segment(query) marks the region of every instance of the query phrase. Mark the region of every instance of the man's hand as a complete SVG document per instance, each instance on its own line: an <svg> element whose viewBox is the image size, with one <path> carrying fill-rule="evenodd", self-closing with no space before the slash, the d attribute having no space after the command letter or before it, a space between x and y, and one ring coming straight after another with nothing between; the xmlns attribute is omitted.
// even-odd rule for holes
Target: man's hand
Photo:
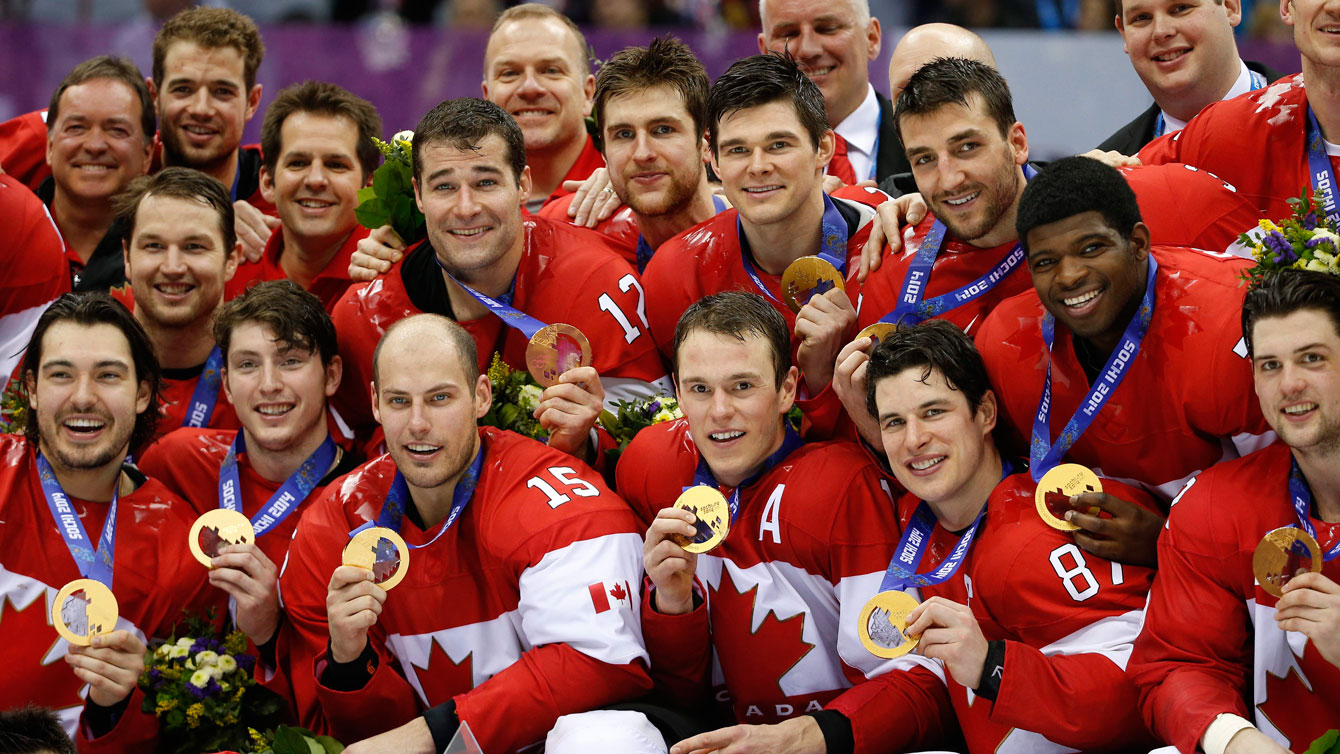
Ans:
<svg viewBox="0 0 1340 754"><path fill-rule="evenodd" d="M257 646L264 644L273 637L278 627L280 612L277 587L278 569L270 559L253 543L227 545L211 562L212 569L207 576L210 584L227 592L237 603L236 625Z"/></svg>
<svg viewBox="0 0 1340 754"><path fill-rule="evenodd" d="M856 312L845 292L837 288L833 288L821 295L813 295L796 316L795 333L801 342L797 350L797 365L800 369L811 396L818 395L832 380L836 356L849 337L857 321Z"/></svg>
<svg viewBox="0 0 1340 754"><path fill-rule="evenodd" d="M89 647L70 645L65 658L75 674L81 681L90 685L89 700L102 707L111 707L125 700L134 690L140 676L145 671L144 660L147 649L140 639L127 630L117 630L109 633L93 636Z"/></svg>
<svg viewBox="0 0 1340 754"><path fill-rule="evenodd" d="M655 587L652 598L657 612L668 615L677 615L691 612L693 608L692 586L696 568L697 554L688 552L670 538L673 534L692 538L696 534L694 513L673 507L667 507L660 510L647 532L644 541L644 569Z"/></svg>
<svg viewBox="0 0 1340 754"><path fill-rule="evenodd" d="M1246 728L1237 732L1230 740L1225 749L1225 754L1289 754L1289 750L1281 746L1255 728Z"/></svg>
<svg viewBox="0 0 1340 754"><path fill-rule="evenodd" d="M605 395L598 372L592 367L586 366L568 370L559 376L559 382L545 389L533 414L543 428L549 431L548 445L584 460L589 460L590 432L603 407Z"/></svg>
<svg viewBox="0 0 1340 754"><path fill-rule="evenodd" d="M262 258L264 249L273 231L280 226L281 222L279 218L267 215L246 201L239 200L234 202L236 238L242 243L242 252L246 262L257 262Z"/></svg>
<svg viewBox="0 0 1340 754"><path fill-rule="evenodd" d="M1275 620L1282 630L1299 632L1305 635L1326 661L1340 668L1340 586L1336 582L1320 573L1309 572L1292 578L1282 587L1283 595L1276 604Z"/></svg>
<svg viewBox="0 0 1340 754"><path fill-rule="evenodd" d="M1142 164L1138 157L1124 155L1116 151L1104 151L1097 149L1093 149L1078 156L1096 160L1114 168L1118 168L1128 166L1139 166Z"/></svg>
<svg viewBox="0 0 1340 754"><path fill-rule="evenodd" d="M431 733L424 718L420 716L399 727L356 743L344 749L347 754L437 754Z"/></svg>
<svg viewBox="0 0 1340 754"><path fill-rule="evenodd" d="M876 216L871 222L871 232L861 251L861 259L857 277L859 282L864 282L871 271L879 268L886 244L891 255L901 252L903 231L909 227L914 227L926 217L928 208L920 193L911 193L890 201L883 202L876 207ZM887 230L894 229L893 233Z"/></svg>
<svg viewBox="0 0 1340 754"><path fill-rule="evenodd" d="M697 735L679 742L670 748L670 754L705 754L709 752L719 752L723 754L825 754L827 747L820 728L813 717L805 715L770 725L738 725Z"/></svg>
<svg viewBox="0 0 1340 754"><path fill-rule="evenodd" d="M354 566L343 565L335 569L328 587L327 605L328 619L331 642L331 657L335 662L346 663L356 660L367 647L367 632L377 621L386 598L386 591L373 583L372 571Z"/></svg>
<svg viewBox="0 0 1340 754"><path fill-rule="evenodd" d="M601 222L609 218L622 203L612 187L606 167L599 167L583 181L564 181L562 185L564 190L573 191L575 195L568 209L567 213L575 225L590 228L594 228Z"/></svg>
<svg viewBox="0 0 1340 754"><path fill-rule="evenodd" d="M1157 541L1165 522L1165 517L1106 493L1085 493L1070 497L1070 505L1077 510L1066 511L1066 520L1080 527L1074 534L1076 543L1085 550L1109 560L1127 564L1151 567L1157 566ZM1112 518L1104 518L1086 513L1092 506L1111 514Z"/></svg>
<svg viewBox="0 0 1340 754"><path fill-rule="evenodd" d="M987 653L988 644L970 607L936 596L924 601L908 615L908 626L905 632L907 636L920 636L916 650L925 657L942 661L957 683L969 689L977 689L981 684L981 676Z"/></svg>
<svg viewBox="0 0 1340 754"><path fill-rule="evenodd" d="M366 237L358 241L355 252L351 257L349 271L350 278L356 282L370 281L390 270L393 264L400 261L406 248L406 244L391 226L387 225L374 230Z"/></svg>
<svg viewBox="0 0 1340 754"><path fill-rule="evenodd" d="M882 437L878 421L868 413L866 398L866 371L869 360L869 349L874 343L870 337L856 339L844 346L837 356L832 384L835 392L841 401L848 416L856 426L862 438L877 451L883 452Z"/></svg>

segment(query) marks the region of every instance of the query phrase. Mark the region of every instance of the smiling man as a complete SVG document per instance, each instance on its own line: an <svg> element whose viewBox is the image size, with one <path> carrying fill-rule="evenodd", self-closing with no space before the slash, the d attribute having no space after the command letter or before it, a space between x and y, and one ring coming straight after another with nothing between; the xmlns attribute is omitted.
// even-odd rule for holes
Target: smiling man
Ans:
<svg viewBox="0 0 1340 754"><path fill-rule="evenodd" d="M1235 321L1244 295L1239 276L1247 265L1245 260L1176 247L1152 246L1133 193L1118 171L1089 158L1069 158L1053 163L1030 182L1020 202L1017 223L1034 289L999 304L975 337L998 395L1006 434L1013 447L1030 453L1033 466L1050 468L1065 459L1089 467L1101 475L1137 483L1166 504L1188 479L1216 463L1255 449L1274 440L1256 402L1249 399L1251 372ZM1152 564L1161 519L1119 501L1103 506L1113 520L1075 513L1076 541L1091 552L1125 562Z"/></svg>
<svg viewBox="0 0 1340 754"><path fill-rule="evenodd" d="M148 334L164 371L162 432L181 426L237 429L237 418L221 388L222 352L217 348L210 326L215 311L223 301L224 286L235 270L240 249L234 233L233 206L222 184L208 175L188 168L167 168L150 177L138 179L117 199L128 233L123 243L125 272L134 296L135 317Z"/></svg>

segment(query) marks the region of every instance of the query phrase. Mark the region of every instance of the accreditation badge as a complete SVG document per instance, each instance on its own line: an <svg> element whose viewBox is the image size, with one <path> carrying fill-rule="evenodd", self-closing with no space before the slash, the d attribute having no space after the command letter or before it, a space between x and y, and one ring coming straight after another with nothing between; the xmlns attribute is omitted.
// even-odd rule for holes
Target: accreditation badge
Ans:
<svg viewBox="0 0 1340 754"><path fill-rule="evenodd" d="M58 593L51 607L51 620L58 634L72 645L89 646L93 637L113 631L118 620L119 610L117 601L111 590L105 584L93 579L81 578L68 583Z"/></svg>
<svg viewBox="0 0 1340 754"><path fill-rule="evenodd" d="M1069 502L1070 497L1081 494L1103 491L1100 479L1093 471L1079 464L1068 463L1059 465L1046 472L1038 483L1035 492L1035 506L1042 520L1051 527L1063 531L1074 531L1081 528L1063 519L1065 512L1072 509ZM1096 515L1101 511L1092 506L1087 513Z"/></svg>
<svg viewBox="0 0 1340 754"><path fill-rule="evenodd" d="M563 373L576 367L589 366L592 362L592 353L589 341L577 327L563 323L546 325L535 333L528 342L525 356L527 368L538 384L546 388L555 384Z"/></svg>
<svg viewBox="0 0 1340 754"><path fill-rule="evenodd" d="M873 655L887 659L899 657L913 650L918 642L918 637L906 636L907 617L919 604L915 598L903 591L890 590L878 593L866 603L859 616L858 635L862 643Z"/></svg>
<svg viewBox="0 0 1340 754"><path fill-rule="evenodd" d="M228 545L235 544L254 543L256 539L255 531L249 519L241 513L233 510L220 508L206 512L196 519L189 533L188 544L190 551L197 561L208 568L212 568L211 561Z"/></svg>
<svg viewBox="0 0 1340 754"><path fill-rule="evenodd" d="M1256 580L1266 592L1276 597L1281 597L1284 585L1301 571L1320 572L1323 567L1322 551L1316 539L1300 528L1289 526L1269 531L1257 546L1252 559L1252 567Z"/></svg>
<svg viewBox="0 0 1340 754"><path fill-rule="evenodd" d="M816 294L821 295L834 288L845 290L843 277L832 263L818 256L804 256L790 263L783 274L781 287L784 301L793 312L797 312Z"/></svg>
<svg viewBox="0 0 1340 754"><path fill-rule="evenodd" d="M699 554L707 552L719 545L729 533L731 516L727 500L717 489L704 485L697 485L684 491L674 503L675 508L688 511L695 515L696 534L691 538L674 534L670 538L688 552Z"/></svg>
<svg viewBox="0 0 1340 754"><path fill-rule="evenodd" d="M384 527L371 527L355 534L343 550L343 564L361 568L373 572L373 583L388 591L399 584L406 574L409 562L409 549L401 536L394 530Z"/></svg>

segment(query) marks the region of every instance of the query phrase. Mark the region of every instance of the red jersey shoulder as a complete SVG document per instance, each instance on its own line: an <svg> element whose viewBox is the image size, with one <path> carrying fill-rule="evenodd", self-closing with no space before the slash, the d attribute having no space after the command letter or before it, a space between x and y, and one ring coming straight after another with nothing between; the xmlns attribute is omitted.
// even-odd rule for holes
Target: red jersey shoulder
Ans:
<svg viewBox="0 0 1340 754"><path fill-rule="evenodd" d="M46 108L24 114L0 123L0 165L6 173L16 178L34 192L51 173L51 168L45 161L47 136L46 122L48 114Z"/></svg>
<svg viewBox="0 0 1340 754"><path fill-rule="evenodd" d="M834 199L842 199L862 204L871 207L876 207L892 198L885 192L875 187L845 186L829 195Z"/></svg>
<svg viewBox="0 0 1340 754"><path fill-rule="evenodd" d="M661 508L673 503L685 486L691 484L698 460L698 452L689 432L687 419L680 419L653 425L640 431L620 456L616 469L618 489L644 525L649 525Z"/></svg>
<svg viewBox="0 0 1340 754"><path fill-rule="evenodd" d="M1237 241L1239 235L1255 226L1261 215L1259 210L1231 184L1210 172L1180 163L1167 163L1162 165L1130 166L1121 169L1139 202L1142 218L1148 227L1156 244L1183 246L1222 252Z"/></svg>
<svg viewBox="0 0 1340 754"><path fill-rule="evenodd" d="M1218 558L1234 551L1252 552L1265 532L1294 522L1294 513L1289 503L1288 477L1290 472L1291 450L1283 443L1276 443L1242 457L1214 465L1189 481L1172 501L1167 528L1176 530L1178 546Z"/></svg>
<svg viewBox="0 0 1340 754"><path fill-rule="evenodd" d="M719 260L732 261L731 254L738 256L740 250L738 236L738 212L732 208L723 211L669 239L658 248L647 268L645 275L650 282L654 271L667 279L673 279L682 274L703 268L714 269ZM692 280L696 276L690 275L688 279Z"/></svg>
<svg viewBox="0 0 1340 754"><path fill-rule="evenodd" d="M614 213L591 229L605 237L606 241L630 264L636 264L636 250L640 233L636 217L629 205L620 205ZM568 213L576 194L570 194L544 205L536 216L579 227L574 224Z"/></svg>
<svg viewBox="0 0 1340 754"><path fill-rule="evenodd" d="M211 471L211 481L217 481L217 472L234 439L238 430L206 428L181 427L167 433L148 446L139 456L138 466L147 475L162 482L177 494L184 496L188 494L184 483L194 481L196 477Z"/></svg>

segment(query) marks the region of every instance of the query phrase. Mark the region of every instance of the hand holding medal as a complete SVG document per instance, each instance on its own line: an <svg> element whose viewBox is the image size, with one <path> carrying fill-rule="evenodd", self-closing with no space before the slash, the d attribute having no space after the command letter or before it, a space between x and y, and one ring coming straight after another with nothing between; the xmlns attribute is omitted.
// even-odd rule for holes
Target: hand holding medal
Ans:
<svg viewBox="0 0 1340 754"><path fill-rule="evenodd" d="M399 533L387 527L369 527L354 535L344 549L341 559L344 565L357 567L372 572L372 583L388 591L399 584L406 574L409 563L409 549Z"/></svg>
<svg viewBox="0 0 1340 754"><path fill-rule="evenodd" d="M677 534L667 537L688 552L698 554L708 552L723 542L729 533L731 521L731 513L727 500L716 488L705 485L696 485L685 490L674 503L675 508L694 514L696 534L692 538Z"/></svg>
<svg viewBox="0 0 1340 754"><path fill-rule="evenodd" d="M592 365L592 353L589 341L580 330L569 324L557 323L544 326L530 336L525 355L528 371L540 386L547 388L557 384L561 375L574 368Z"/></svg>
<svg viewBox="0 0 1340 754"><path fill-rule="evenodd" d="M1278 598L1283 595L1283 587L1295 576L1308 572L1319 573L1323 566L1322 550L1314 537L1302 529L1288 525L1268 532L1257 546L1252 559L1252 567L1257 583L1268 593Z"/></svg>
<svg viewBox="0 0 1340 754"><path fill-rule="evenodd" d="M192 527L188 536L188 547L195 559L207 568L213 568L212 560L220 555L223 549L230 545L254 543L256 539L255 531L249 519L238 511L220 508L206 512L198 517Z"/></svg>
<svg viewBox="0 0 1340 754"><path fill-rule="evenodd" d="M831 289L846 290L842 274L833 263L821 256L805 256L791 262L783 273L781 286L784 301L792 312L798 313L814 295L822 295Z"/></svg>

